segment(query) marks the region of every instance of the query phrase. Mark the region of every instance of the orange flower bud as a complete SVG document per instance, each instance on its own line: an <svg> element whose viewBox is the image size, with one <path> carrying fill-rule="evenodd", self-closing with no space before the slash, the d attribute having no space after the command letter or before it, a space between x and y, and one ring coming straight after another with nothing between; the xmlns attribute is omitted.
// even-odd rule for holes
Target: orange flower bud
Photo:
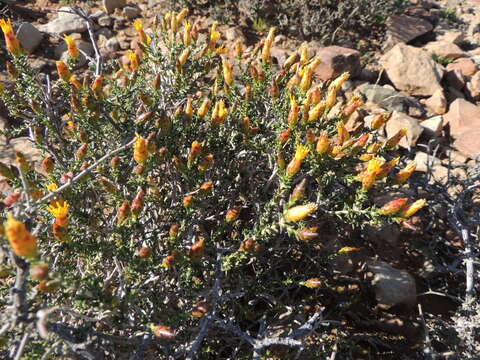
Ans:
<svg viewBox="0 0 480 360"><path fill-rule="evenodd" d="M151 40L150 36L146 35L143 29L143 25L140 19L136 19L133 24L135 29L136 30L139 37L140 41L142 44L147 46L150 44Z"/></svg>
<svg viewBox="0 0 480 360"><path fill-rule="evenodd" d="M141 258L148 258L151 254L151 249L148 247L143 246L143 247L140 248L138 252L138 256Z"/></svg>
<svg viewBox="0 0 480 360"><path fill-rule="evenodd" d="M157 325L152 328L155 337L165 340L173 339L176 335L175 333L170 327L162 325Z"/></svg>
<svg viewBox="0 0 480 360"><path fill-rule="evenodd" d="M48 266L44 263L39 263L31 268L30 271L30 277L35 280L40 281L46 279L48 276L48 270L49 272Z"/></svg>
<svg viewBox="0 0 480 360"><path fill-rule="evenodd" d="M303 220L317 210L317 205L313 203L308 203L310 204L296 206L289 209L288 209L284 215L284 219L288 222L297 222Z"/></svg>
<svg viewBox="0 0 480 360"><path fill-rule="evenodd" d="M424 199L420 199L411 204L409 204L402 208L402 209L398 215L404 218L408 218L412 216L416 213L421 209L426 206L426 200Z"/></svg>
<svg viewBox="0 0 480 360"><path fill-rule="evenodd" d="M146 139L137 134L136 135L136 139L133 145L134 147L134 152L133 156L135 161L140 165L144 165L149 154L148 151L147 146Z"/></svg>
<svg viewBox="0 0 480 360"><path fill-rule="evenodd" d="M212 118L212 124L215 125L219 125L223 123L228 113L228 112L224 104L223 100L219 100L215 105L213 110L211 120Z"/></svg>
<svg viewBox="0 0 480 360"><path fill-rule="evenodd" d="M226 212L225 219L227 223L229 223L233 222L238 219L241 210L241 206L236 206L232 208L231 208Z"/></svg>
<svg viewBox="0 0 480 360"><path fill-rule="evenodd" d="M271 47L273 43L275 34L275 27L271 27L268 34L266 38L262 49L261 58L264 62L269 63L270 61L270 55Z"/></svg>
<svg viewBox="0 0 480 360"><path fill-rule="evenodd" d="M75 44L75 40L72 37L68 36L64 36L64 40L67 45L67 48L69 56L74 59L77 59L79 55L79 52Z"/></svg>
<svg viewBox="0 0 480 360"><path fill-rule="evenodd" d="M376 173L372 172L368 172L363 176L362 181L362 188L364 191L368 191L373 185L376 179Z"/></svg>
<svg viewBox="0 0 480 360"><path fill-rule="evenodd" d="M363 134L355 141L352 147L352 151L357 151L361 149L365 146L369 139L370 135L368 134Z"/></svg>
<svg viewBox="0 0 480 360"><path fill-rule="evenodd" d="M298 116L299 108L297 103L296 102L294 97L292 96L291 95L290 102L290 109L288 115L287 122L290 128L294 128L298 121Z"/></svg>
<svg viewBox="0 0 480 360"><path fill-rule="evenodd" d="M399 198L389 202L382 206L379 212L382 215L392 215L400 211L408 201L408 198Z"/></svg>
<svg viewBox="0 0 480 360"><path fill-rule="evenodd" d="M309 111L308 112L308 122L312 122L315 121L324 113L326 106L325 102L320 102Z"/></svg>
<svg viewBox="0 0 480 360"><path fill-rule="evenodd" d="M346 246L347 247L343 247L337 251L337 254L341 255L343 254L347 254L351 252L359 251L361 249L359 248L358 248Z"/></svg>
<svg viewBox="0 0 480 360"><path fill-rule="evenodd" d="M192 195L188 195L183 198L183 205L185 208L189 208L191 205L193 200L193 196Z"/></svg>
<svg viewBox="0 0 480 360"><path fill-rule="evenodd" d="M239 249L239 251L246 252L258 252L260 249L260 245L256 242L255 242L253 238L249 238L241 242Z"/></svg>
<svg viewBox="0 0 480 360"><path fill-rule="evenodd" d="M197 116L202 117L204 117L207 113L211 104L211 102L210 100L206 98L203 102L201 106L200 107L197 112Z"/></svg>
<svg viewBox="0 0 480 360"><path fill-rule="evenodd" d="M56 61L57 73L58 71L59 78L68 83L71 77L71 74L66 64L62 61Z"/></svg>
<svg viewBox="0 0 480 360"><path fill-rule="evenodd" d="M191 32L191 24L187 21L185 21L184 26L183 39L183 43L186 47L187 46L191 43L191 37L192 39Z"/></svg>
<svg viewBox="0 0 480 360"><path fill-rule="evenodd" d="M188 58L190 54L190 49L187 48L183 50L178 59L178 63L180 66L180 67L184 65L188 59Z"/></svg>
<svg viewBox="0 0 480 360"><path fill-rule="evenodd" d="M356 109L363 105L362 101L361 101L360 97L354 95L344 107L342 111L341 116L343 121L346 122Z"/></svg>
<svg viewBox="0 0 480 360"><path fill-rule="evenodd" d="M91 89L95 95L97 97L101 97L103 94L103 78L100 74L98 77L97 75L91 87Z"/></svg>
<svg viewBox="0 0 480 360"><path fill-rule="evenodd" d="M284 156L282 152L278 152L277 155L277 165L280 170L284 170L286 166L286 162Z"/></svg>
<svg viewBox="0 0 480 360"><path fill-rule="evenodd" d="M188 253L189 257L193 260L198 260L202 258L204 254L205 250L205 241L203 238L191 245Z"/></svg>
<svg viewBox="0 0 480 360"><path fill-rule="evenodd" d="M13 56L17 56L18 55L22 52L19 40L16 37L14 33L11 21L11 19L6 20L4 19L0 19L0 26L4 34L4 37L7 49Z"/></svg>
<svg viewBox="0 0 480 360"><path fill-rule="evenodd" d="M146 112L137 117L135 121L135 124L142 124L151 119L154 113L153 111L148 111L150 112Z"/></svg>
<svg viewBox="0 0 480 360"><path fill-rule="evenodd" d="M200 301L196 303L195 303L191 314L192 314L193 317L197 317L198 318L202 317L206 314L207 314L209 310L208 307L207 303L204 301Z"/></svg>
<svg viewBox="0 0 480 360"><path fill-rule="evenodd" d="M401 170L396 174L395 173L395 178L397 183L402 184L408 180L415 170L416 168L416 163L412 160L405 168Z"/></svg>
<svg viewBox="0 0 480 360"><path fill-rule="evenodd" d="M251 100L252 96L253 89L251 84L247 84L245 87L245 91L244 95L245 99L247 102Z"/></svg>
<svg viewBox="0 0 480 360"><path fill-rule="evenodd" d="M317 288L321 286L322 285L322 281L318 278L311 278L304 282L301 282L301 285L303 285L309 288Z"/></svg>
<svg viewBox="0 0 480 360"><path fill-rule="evenodd" d="M100 176L98 180L100 184L103 188L106 191L113 194L117 192L117 188L115 186L110 180L103 176Z"/></svg>
<svg viewBox="0 0 480 360"><path fill-rule="evenodd" d="M212 166L214 158L214 155L212 154L207 154L203 159L198 166L198 170L201 172L204 172Z"/></svg>
<svg viewBox="0 0 480 360"><path fill-rule="evenodd" d="M213 189L213 185L214 185L212 181L208 181L206 182L205 182L200 186L199 190L204 193L209 193Z"/></svg>
<svg viewBox="0 0 480 360"><path fill-rule="evenodd" d="M132 215L135 217L137 217L141 211L143 207L144 198L145 194L144 190L141 188L139 188L135 197L132 202L131 211Z"/></svg>
<svg viewBox="0 0 480 360"><path fill-rule="evenodd" d="M82 88L82 84L73 76L72 75L69 79L69 82L76 90L80 90Z"/></svg>
<svg viewBox="0 0 480 360"><path fill-rule="evenodd" d="M288 177L292 177L297 174L300 169L302 163L304 159L305 159L309 152L309 148L307 146L297 145L295 154L293 159L291 160L286 169L286 174Z"/></svg>
<svg viewBox="0 0 480 360"><path fill-rule="evenodd" d="M293 190L291 195L289 201L292 204L304 198L306 189L308 182L307 178L305 178L297 184Z"/></svg>
<svg viewBox="0 0 480 360"><path fill-rule="evenodd" d="M191 147L188 157L188 164L190 165L200 154L202 150L202 145L197 141L193 141Z"/></svg>
<svg viewBox="0 0 480 360"><path fill-rule="evenodd" d="M290 137L291 133L291 129L290 128L282 131L281 132L278 138L278 141L282 144L286 143Z"/></svg>
<svg viewBox="0 0 480 360"><path fill-rule="evenodd" d="M84 144L80 146L76 153L76 156L77 160L82 160L85 156L88 148L88 144Z"/></svg>
<svg viewBox="0 0 480 360"><path fill-rule="evenodd" d="M324 154L328 152L330 147L330 143L327 135L326 132L323 132L321 133L316 145L316 152L320 154Z"/></svg>
<svg viewBox="0 0 480 360"><path fill-rule="evenodd" d="M395 147L407 133L407 129L405 128L401 128L396 134L390 138L385 142L384 147L386 149L390 149Z"/></svg>
<svg viewBox="0 0 480 360"><path fill-rule="evenodd" d="M382 113L384 114L377 115L374 119L371 124L371 128L376 130L378 129L387 122L390 117L391 117L392 113Z"/></svg>
<svg viewBox="0 0 480 360"><path fill-rule="evenodd" d="M67 227L63 226L62 226L56 221L55 221L52 226L52 230L54 237L56 240L64 242L69 240L68 232Z"/></svg>
<svg viewBox="0 0 480 360"><path fill-rule="evenodd" d="M305 241L309 241L315 239L319 236L318 232L316 232L316 228L306 228L302 229L297 232L297 236L300 240Z"/></svg>
<svg viewBox="0 0 480 360"><path fill-rule="evenodd" d="M176 237L178 233L179 229L179 225L175 223L171 225L169 231L169 236L170 240L174 240Z"/></svg>
<svg viewBox="0 0 480 360"><path fill-rule="evenodd" d="M192 100L189 96L189 98L187 98L187 101L185 106L184 113L187 119L191 119L193 115L194 110L193 107Z"/></svg>
<svg viewBox="0 0 480 360"><path fill-rule="evenodd" d="M175 260L174 256L170 255L166 257L165 257L162 262L161 266L168 269L173 267Z"/></svg>
<svg viewBox="0 0 480 360"><path fill-rule="evenodd" d="M50 174L53 170L54 166L53 159L51 156L46 156L42 161L41 166L44 172L48 174Z"/></svg>
<svg viewBox="0 0 480 360"><path fill-rule="evenodd" d="M15 255L22 257L31 258L35 257L37 254L37 247L36 238L28 231L23 223L15 219L11 213L8 213L7 220L4 224L4 228L5 234Z"/></svg>
<svg viewBox="0 0 480 360"><path fill-rule="evenodd" d="M311 67L307 66L304 70L299 85L301 90L305 92L310 89L312 81L312 72L313 74Z"/></svg>
<svg viewBox="0 0 480 360"><path fill-rule="evenodd" d="M30 170L30 166L26 160L24 156L21 152L15 150L16 162L18 165L18 166L22 172L26 173Z"/></svg>
<svg viewBox="0 0 480 360"><path fill-rule="evenodd" d="M227 87L231 86L233 82L233 67L228 61L226 58L223 58L222 62L223 72L224 81Z"/></svg>
<svg viewBox="0 0 480 360"><path fill-rule="evenodd" d="M337 132L340 143L341 144L343 144L350 139L350 135L343 122L341 121L340 120L337 124Z"/></svg>
<svg viewBox="0 0 480 360"><path fill-rule="evenodd" d="M311 101L313 105L318 105L316 104L320 103L321 97L321 91L319 87L317 86L312 90L311 91Z"/></svg>
<svg viewBox="0 0 480 360"><path fill-rule="evenodd" d="M124 200L124 201L117 211L117 225L120 226L122 225L129 216L131 211L130 209L130 205L128 200Z"/></svg>
<svg viewBox="0 0 480 360"><path fill-rule="evenodd" d="M240 58L242 58L243 52L243 47L242 43L240 39L237 39L234 46L234 51L235 57Z"/></svg>
<svg viewBox="0 0 480 360"><path fill-rule="evenodd" d="M299 56L298 52L295 51L288 57L283 65L283 69L285 69L287 70L292 67L292 65L296 63L298 61L299 57Z"/></svg>

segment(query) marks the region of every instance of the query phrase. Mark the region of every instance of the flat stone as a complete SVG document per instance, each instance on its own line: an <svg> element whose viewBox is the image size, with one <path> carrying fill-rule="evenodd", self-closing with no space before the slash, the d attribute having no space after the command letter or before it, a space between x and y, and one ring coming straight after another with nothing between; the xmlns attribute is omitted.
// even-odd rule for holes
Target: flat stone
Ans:
<svg viewBox="0 0 480 360"><path fill-rule="evenodd" d="M113 23L113 19L109 16L108 15L106 16L99 17L97 21L100 26L106 27L110 27Z"/></svg>
<svg viewBox="0 0 480 360"><path fill-rule="evenodd" d="M473 60L469 58L458 58L453 62L447 65L446 69L447 71L451 71L457 69L461 71L464 76L471 76L475 74L478 70L477 66Z"/></svg>
<svg viewBox="0 0 480 360"><path fill-rule="evenodd" d="M423 121L419 124L424 128L423 133L427 136L431 138L433 138L440 137L442 132L443 124L443 116L439 115Z"/></svg>
<svg viewBox="0 0 480 360"><path fill-rule="evenodd" d="M390 110L395 110L401 112L406 112L408 109L407 102L408 98L401 93L395 90L391 89L378 85L373 84L369 84L361 88L360 92L368 101L373 103L385 109Z"/></svg>
<svg viewBox="0 0 480 360"><path fill-rule="evenodd" d="M141 14L141 10L139 8L131 6L125 6L122 11L123 16L124 16L128 19L133 19L137 17Z"/></svg>
<svg viewBox="0 0 480 360"><path fill-rule="evenodd" d="M108 15L109 14L113 13L117 8L122 8L127 5L127 1L125 0L103 0L102 2L104 9Z"/></svg>
<svg viewBox="0 0 480 360"><path fill-rule="evenodd" d="M437 158L430 156L426 153L421 151L416 151L414 160L417 165L415 171L422 172L427 172L429 164L433 169L433 167L441 165L441 160Z"/></svg>
<svg viewBox="0 0 480 360"><path fill-rule="evenodd" d="M457 149L460 153L468 157L473 159L477 159L480 155L480 129L477 128L470 131L467 131L461 134L453 143L453 147Z"/></svg>
<svg viewBox="0 0 480 360"><path fill-rule="evenodd" d="M372 281L375 291L376 299L378 303L379 307L388 309L396 305L404 304L410 306L414 306L416 303L416 285L413 276L404 270L395 269L387 263L382 261L370 261L368 264L368 270L372 272L374 276Z"/></svg>
<svg viewBox="0 0 480 360"><path fill-rule="evenodd" d="M57 17L46 24L39 26L39 30L46 33L54 35L59 35L68 34L76 32L80 33L87 30L87 26L86 21L76 14L72 14L63 12L59 12ZM63 7L59 10L70 10L72 9L67 7Z"/></svg>
<svg viewBox="0 0 480 360"><path fill-rule="evenodd" d="M16 37L20 42L23 49L29 54L33 53L43 39L43 34L33 25L29 23L25 22L21 23L16 33Z"/></svg>
<svg viewBox="0 0 480 360"><path fill-rule="evenodd" d="M415 146L418 139L423 132L423 128L419 124L417 120L411 117L406 114L400 112L394 111L391 117L387 122L385 127L387 138L394 136L398 131L405 127L407 130L406 134L399 143L399 146L403 148L410 149Z"/></svg>
<svg viewBox="0 0 480 360"><path fill-rule="evenodd" d="M321 62L317 67L314 74L320 79L324 81L335 78L345 72L349 72L352 79L361 74L360 53L356 50L338 46L330 46L319 49L315 55L320 58Z"/></svg>
<svg viewBox="0 0 480 360"><path fill-rule="evenodd" d="M458 30L447 30L442 33L436 36L437 40L452 43L456 45L459 45L465 42L465 35L462 31Z"/></svg>
<svg viewBox="0 0 480 360"><path fill-rule="evenodd" d="M387 31L386 33L387 37L386 42L390 47L400 43L407 43L429 32L433 29L433 25L428 21L415 17L404 15L391 15L387 21Z"/></svg>
<svg viewBox="0 0 480 360"><path fill-rule="evenodd" d="M380 63L385 70L389 78L397 89L401 90L413 95L422 96L431 96L438 90L443 88L440 83L444 72L443 67L435 62L427 51L407 45L399 43L380 58Z"/></svg>
<svg viewBox="0 0 480 360"><path fill-rule="evenodd" d="M450 133L454 138L458 138L464 133L472 132L475 130L480 129L480 107L475 105L464 99L457 99L450 104L449 110L444 116L444 125L449 124L450 128Z"/></svg>
<svg viewBox="0 0 480 360"><path fill-rule="evenodd" d="M434 54L439 57L443 58L456 59L465 55L462 49L453 43L448 42L444 41L435 41L425 44L424 48L432 54Z"/></svg>
<svg viewBox="0 0 480 360"><path fill-rule="evenodd" d="M443 89L439 89L435 91L435 92L432 96L425 100L425 105L436 114L439 115L445 114L447 110L448 105L447 100L443 91Z"/></svg>

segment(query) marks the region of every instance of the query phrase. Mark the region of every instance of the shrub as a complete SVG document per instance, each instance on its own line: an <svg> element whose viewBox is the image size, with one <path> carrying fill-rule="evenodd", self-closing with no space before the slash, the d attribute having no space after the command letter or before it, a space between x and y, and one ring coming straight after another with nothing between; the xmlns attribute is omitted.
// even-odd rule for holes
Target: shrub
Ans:
<svg viewBox="0 0 480 360"><path fill-rule="evenodd" d="M2 336L11 354L24 353L35 359L47 350L53 357L118 358L124 353L141 358L193 358L197 353L218 358L234 356L235 348L252 346L256 358L271 345L301 346L297 338L314 330L319 325L320 309L314 309L315 298L332 292L333 280L325 263L359 249L346 246L334 252L320 250L330 234L343 234L353 227L407 218L424 206L424 200L398 199L378 209L370 194L406 181L415 168L411 165L398 171L398 159L387 154L406 133L403 129L391 139L381 139L376 131L388 118L388 114L379 115L371 125L352 131L345 125L352 113L363 104L356 96L343 104L338 94L347 74L325 84L316 83L313 75L319 59L310 59L306 46L294 53L279 72L270 64L270 51L275 29L253 53L246 54L235 44L236 59L228 58L214 24L205 42L198 40L196 28L191 28L183 12L166 14L148 35L139 20L134 23L142 49L128 52L129 65L92 61L90 70L78 76L71 73L78 54L73 39L66 38L71 56L68 64L57 61L58 79L42 83L28 65L8 22L1 24L13 62L8 66L12 82L2 87L1 94L12 116L22 120L24 124L8 131L10 137L28 130L44 157L39 171L18 152L16 166L0 165L1 172L16 191L3 200L4 236L2 275ZM304 325L283 338L270 337L266 329L289 307L293 316L312 316Z"/></svg>
<svg viewBox="0 0 480 360"><path fill-rule="evenodd" d="M388 16L395 12L400 11L403 6L404 0L377 0L373 1L361 0L317 0L313 1L299 0L278 1L274 2L267 0L256 1L246 0L235 1L227 0L204 1L200 0L182 0L181 5L207 12L217 19L223 21L245 17L254 24L265 23L267 22L278 27L282 33L305 39L314 39L328 44L340 39L359 39L372 38L372 35L379 37L382 31L371 31L384 23ZM174 8L179 6L179 2L171 1L170 6Z"/></svg>

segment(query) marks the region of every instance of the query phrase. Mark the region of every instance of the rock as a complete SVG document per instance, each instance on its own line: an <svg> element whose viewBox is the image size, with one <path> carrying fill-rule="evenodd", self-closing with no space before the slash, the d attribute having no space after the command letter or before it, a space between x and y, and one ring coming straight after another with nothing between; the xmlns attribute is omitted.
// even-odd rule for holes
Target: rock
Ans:
<svg viewBox="0 0 480 360"><path fill-rule="evenodd" d="M338 46L328 46L318 50L316 54L321 60L321 63L317 66L315 73L317 77L324 81L338 77L341 74L345 72L349 72L352 79L360 74L361 70L360 57L360 53L355 50Z"/></svg>
<svg viewBox="0 0 480 360"><path fill-rule="evenodd" d="M405 127L407 130L406 136L402 138L399 144L400 147L408 149L414 147L423 130L423 128L419 125L417 120L411 117L406 114L396 111L394 111L391 117L387 122L385 128L387 137L389 138L393 136L401 129Z"/></svg>
<svg viewBox="0 0 480 360"><path fill-rule="evenodd" d="M434 157L430 156L426 153L421 151L417 151L415 155L414 161L415 161L417 165L415 171L422 172L427 172L429 164L433 168L441 165L441 161L438 159Z"/></svg>
<svg viewBox="0 0 480 360"><path fill-rule="evenodd" d="M274 64L276 63L281 68L290 54L290 52L289 52L284 49L279 47L273 46L271 49L271 55Z"/></svg>
<svg viewBox="0 0 480 360"><path fill-rule="evenodd" d="M46 24L39 26L39 30L46 33L54 35L59 35L68 34L76 32L80 33L87 30L87 26L86 21L79 16L75 14L67 13L63 12L59 12L57 17ZM67 7L63 7L59 10L71 10L71 8Z"/></svg>
<svg viewBox="0 0 480 360"><path fill-rule="evenodd" d="M447 100L443 91L443 89L438 89L431 97L425 100L425 105L435 113L435 114L440 115L445 114L447 110L448 105Z"/></svg>
<svg viewBox="0 0 480 360"><path fill-rule="evenodd" d="M388 309L395 305L404 304L410 306L414 306L416 303L416 286L414 278L406 271L397 269L382 261L370 261L368 264L368 268L374 275L372 283L375 289L376 299L378 303L379 307Z"/></svg>
<svg viewBox="0 0 480 360"><path fill-rule="evenodd" d="M16 33L16 37L20 42L23 49L29 54L33 53L40 43L42 41L43 35L36 27L29 23L25 22L26 23L21 23Z"/></svg>
<svg viewBox="0 0 480 360"><path fill-rule="evenodd" d="M113 36L113 32L108 28L104 27L96 31L95 32L94 34L98 40L100 37L101 36L105 37L107 39L111 38Z"/></svg>
<svg viewBox="0 0 480 360"><path fill-rule="evenodd" d="M131 6L127 6L123 8L122 13L127 19L133 19L137 17L141 14L141 10L139 8Z"/></svg>
<svg viewBox="0 0 480 360"><path fill-rule="evenodd" d="M225 37L228 42L234 42L238 40L239 38L243 43L245 38L242 31L237 27L229 27L225 32Z"/></svg>
<svg viewBox="0 0 480 360"><path fill-rule="evenodd" d="M404 15L391 15L387 21L386 43L388 48L400 43L407 43L431 31L433 28L432 24L425 20L415 17Z"/></svg>
<svg viewBox="0 0 480 360"><path fill-rule="evenodd" d="M151 8L157 5L158 0L148 0L148 7Z"/></svg>
<svg viewBox="0 0 480 360"><path fill-rule="evenodd" d="M450 128L450 133L454 138L458 138L464 133L470 133L475 130L480 129L480 107L473 104L463 99L458 99L451 103L449 111L444 115L444 125L449 124Z"/></svg>
<svg viewBox="0 0 480 360"><path fill-rule="evenodd" d="M455 148L462 154L473 159L477 159L480 155L480 141L479 143L480 135L480 129L477 128L463 133L453 142L453 147Z"/></svg>
<svg viewBox="0 0 480 360"><path fill-rule="evenodd" d="M29 163L34 163L39 161L43 158L40 151L36 148L32 142L28 137L19 137L11 140L7 146L4 141L0 141L0 162L8 165L15 164L15 151L21 152Z"/></svg>
<svg viewBox="0 0 480 360"><path fill-rule="evenodd" d="M439 115L426 120L420 123L420 126L422 126L424 130L423 131L424 134L429 137L432 138L440 137L441 135L443 124L443 116Z"/></svg>
<svg viewBox="0 0 480 360"><path fill-rule="evenodd" d="M476 73L476 74L472 76L470 80L467 84L467 89L470 97L474 100L479 101L480 99L480 71Z"/></svg>
<svg viewBox="0 0 480 360"><path fill-rule="evenodd" d="M463 89L463 88L466 84L465 79L461 70L459 69L452 69L454 70L447 71L445 74L445 78L449 86L450 86L454 88L459 91Z"/></svg>
<svg viewBox="0 0 480 360"><path fill-rule="evenodd" d="M397 224L390 223L386 223L381 225L375 226L367 226L365 234L368 240L374 243L378 246L385 246L387 242L387 244L393 247L398 245L398 243L400 236L400 230Z"/></svg>
<svg viewBox="0 0 480 360"><path fill-rule="evenodd" d="M97 19L99 20L97 21L100 26L106 27L110 27L112 25L113 21L113 19L107 15L108 16L103 16Z"/></svg>
<svg viewBox="0 0 480 360"><path fill-rule="evenodd" d="M442 78L444 71L442 66L433 61L429 53L424 50L400 43L383 55L380 60L380 63L385 70L389 78L397 89L405 91L413 95L424 96L432 96L437 90L442 89L440 82Z"/></svg>
<svg viewBox="0 0 480 360"><path fill-rule="evenodd" d="M78 58L77 59L77 66L80 67L86 64L87 60L85 56L81 53L83 52L90 56L93 52L93 48L92 43L81 40L76 40L76 45L79 50L81 50ZM64 41L55 48L54 52L57 59L67 62L69 57L67 49L67 46Z"/></svg>
<svg viewBox="0 0 480 360"><path fill-rule="evenodd" d="M461 48L454 44L444 41L434 41L426 44L424 48L432 54L434 54L439 57L442 58L456 59L465 55Z"/></svg>
<svg viewBox="0 0 480 360"><path fill-rule="evenodd" d="M371 84L373 85L368 85L362 88L360 92L368 101L374 103L383 108L389 110L395 110L401 112L406 112L408 108L407 105L407 97L395 90L378 85Z"/></svg>
<svg viewBox="0 0 480 360"><path fill-rule="evenodd" d="M117 51L120 49L120 45L118 39L115 37L111 37L113 38L108 39L105 44L105 47L108 51L113 52Z"/></svg>
<svg viewBox="0 0 480 360"><path fill-rule="evenodd" d="M121 8L125 6L126 6L127 2L126 0L104 0L102 1L104 9L105 10L107 14L109 14L113 13L116 8Z"/></svg>
<svg viewBox="0 0 480 360"><path fill-rule="evenodd" d="M447 30L442 33L442 34L436 36L437 40L455 44L455 45L459 45L465 42L465 36L463 32L459 30Z"/></svg>
<svg viewBox="0 0 480 360"><path fill-rule="evenodd" d="M475 74L478 70L477 66L473 60L469 58L458 58L453 62L447 65L446 69L447 71L451 71L456 69L460 70L463 75L466 76L471 76Z"/></svg>

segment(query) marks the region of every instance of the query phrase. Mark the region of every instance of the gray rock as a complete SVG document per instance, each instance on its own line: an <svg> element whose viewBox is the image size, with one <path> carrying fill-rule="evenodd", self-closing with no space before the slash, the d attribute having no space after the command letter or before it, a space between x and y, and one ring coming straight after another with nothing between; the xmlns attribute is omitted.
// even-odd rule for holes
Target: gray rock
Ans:
<svg viewBox="0 0 480 360"><path fill-rule="evenodd" d="M415 171L422 172L427 172L429 165L432 168L436 167L441 165L441 161L437 158L430 156L426 153L421 151L417 151L414 160L417 163Z"/></svg>
<svg viewBox="0 0 480 360"><path fill-rule="evenodd" d="M394 268L387 263L382 261L372 261L368 263L368 268L374 275L372 282L375 290L376 299L378 303L379 307L388 309L396 305L404 304L410 306L414 306L416 302L416 286L414 278L407 271Z"/></svg>
<svg viewBox="0 0 480 360"><path fill-rule="evenodd" d="M106 27L110 27L113 23L113 20L110 16L106 15L108 16L103 16L98 19L98 21L97 21L100 26Z"/></svg>
<svg viewBox="0 0 480 360"><path fill-rule="evenodd" d="M374 243L378 246L384 246L387 244L390 246L397 246L400 236L400 231L398 225L394 224L390 224L386 223L381 225L375 226L368 226L365 233L368 240Z"/></svg>
<svg viewBox="0 0 480 360"><path fill-rule="evenodd" d="M79 33L83 32L87 30L87 26L86 21L77 15L63 12L59 12L57 17L46 24L39 26L39 30L46 33L54 35L59 35L68 34L76 32ZM71 8L67 7L63 7L59 10L71 10Z"/></svg>
<svg viewBox="0 0 480 360"><path fill-rule="evenodd" d="M368 85L362 88L360 92L368 101L373 103L385 109L390 110L395 110L401 112L406 112L408 108L407 103L408 99L406 96L395 90L378 85L371 84L373 85Z"/></svg>
<svg viewBox="0 0 480 360"><path fill-rule="evenodd" d="M127 2L126 0L103 0L102 3L104 8L108 15L114 12L116 8L121 8L125 6L126 6Z"/></svg>
<svg viewBox="0 0 480 360"><path fill-rule="evenodd" d="M118 51L120 48L120 44L117 38L115 37L111 37L113 38L108 39L105 44L105 47L108 51L113 52Z"/></svg>
<svg viewBox="0 0 480 360"><path fill-rule="evenodd" d="M417 120L411 117L406 114L400 112L394 111L391 117L387 122L385 128L388 139L389 138L395 135L402 127L407 129L406 136L403 137L399 143L399 146L403 148L410 149L415 146L418 139L423 131L423 128L419 124Z"/></svg>
<svg viewBox="0 0 480 360"><path fill-rule="evenodd" d="M158 0L148 0L148 7L150 8L156 6L158 2Z"/></svg>
<svg viewBox="0 0 480 360"><path fill-rule="evenodd" d="M36 27L29 23L25 22L26 23L21 23L16 33L16 38L20 41L22 48L26 50L26 52L30 54L33 53L40 43L42 41L43 35Z"/></svg>
<svg viewBox="0 0 480 360"><path fill-rule="evenodd" d="M137 17L141 14L141 10L139 8L131 6L127 6L123 8L122 13L127 19L133 19Z"/></svg>

